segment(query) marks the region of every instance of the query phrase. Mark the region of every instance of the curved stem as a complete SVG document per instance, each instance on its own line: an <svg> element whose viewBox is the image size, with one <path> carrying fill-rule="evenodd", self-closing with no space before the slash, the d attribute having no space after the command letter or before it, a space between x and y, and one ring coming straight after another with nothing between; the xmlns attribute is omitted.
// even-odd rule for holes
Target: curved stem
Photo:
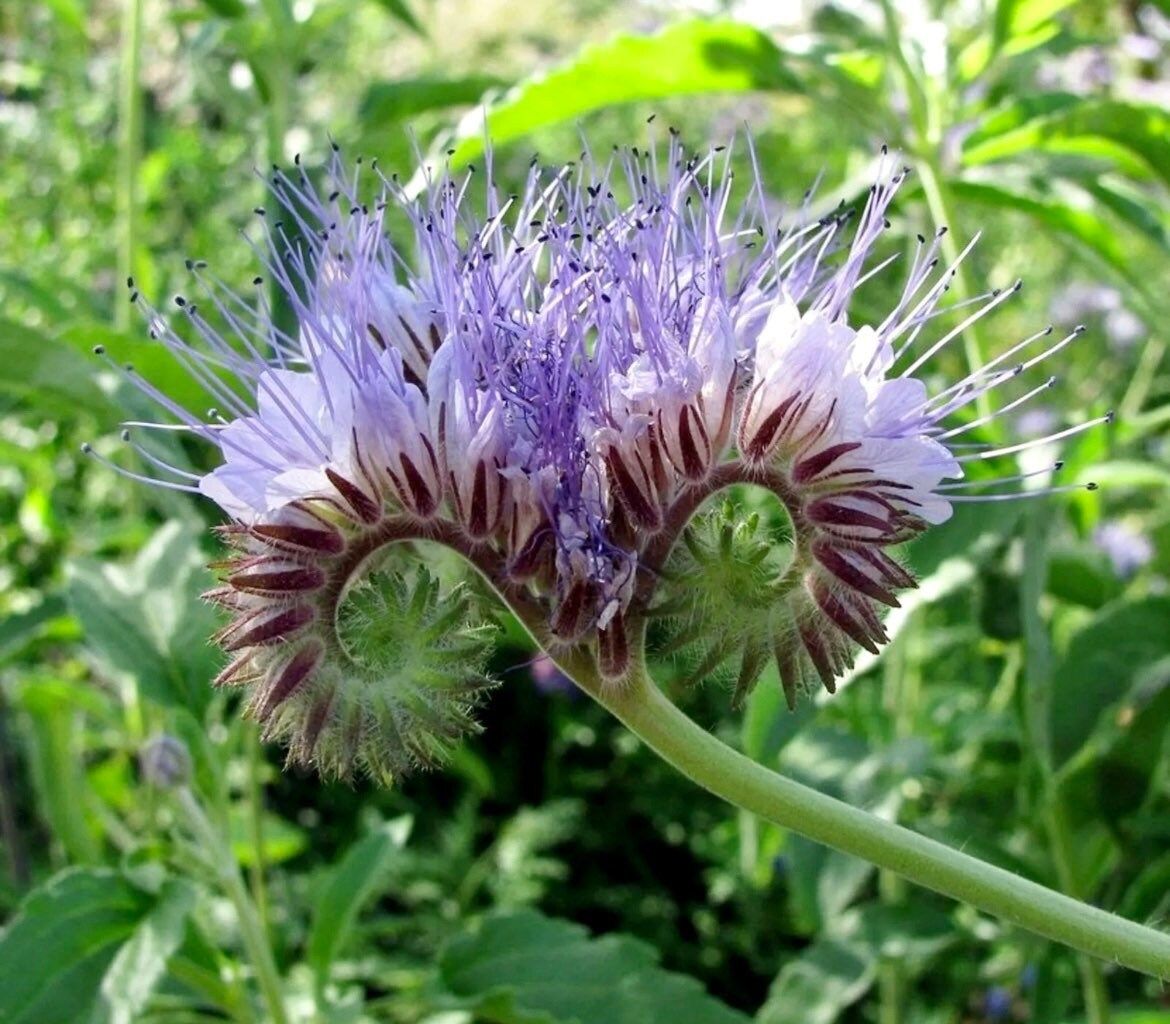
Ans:
<svg viewBox="0 0 1170 1024"><path fill-rule="evenodd" d="M865 859L910 880L1079 951L1160 978L1170 977L1170 935L1141 926L1063 895L846 804L771 771L735 751L692 721L659 691L641 665L635 665L628 682L620 687L604 683L597 671L579 651L557 659L564 671L669 763L700 786L732 804L841 851Z"/></svg>

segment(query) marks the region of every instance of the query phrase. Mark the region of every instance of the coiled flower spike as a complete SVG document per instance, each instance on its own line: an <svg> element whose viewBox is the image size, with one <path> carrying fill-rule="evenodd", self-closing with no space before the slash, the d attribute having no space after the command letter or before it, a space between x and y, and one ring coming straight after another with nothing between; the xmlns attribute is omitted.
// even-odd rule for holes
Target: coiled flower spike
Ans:
<svg viewBox="0 0 1170 1024"><path fill-rule="evenodd" d="M553 175L533 166L519 194L445 171L416 200L374 168L376 197L365 202L335 149L322 192L303 169L274 172L268 183L285 216L256 247L296 317L296 335L283 332L262 297L248 302L220 283L200 260L188 264L204 298L179 298L175 324L133 292L150 328L220 405L201 418L123 369L168 414L166 422L128 427L185 430L214 446L221 462L205 476L186 474L135 443L161 474L154 483L207 495L229 515L221 584L207 596L234 616L217 639L231 658L216 683L249 687L248 712L299 761L347 778L360 771L384 780L439 760L473 724L473 707L486 686L486 633L464 588L444 588L426 571L375 572L383 547L427 540L453 549L478 570L549 652L588 656L615 688L641 660L647 619L676 603L688 584L669 564L677 541L708 497L737 482L765 487L782 501L792 521L796 555L767 589L761 612L736 625L707 623L722 636L718 655L740 657L738 694L747 693L769 657L777 659L788 702L817 682L832 690L859 646L874 651L887 640L879 612L914 582L889 549L948 517L955 502L1020 498L1017 472L968 483L963 467L1068 436L1100 420L1015 445L965 447L961 438L990 419L967 408L1067 346L1080 330L1052 342L1040 331L933 395L915 374L969 325L1008 299L1015 288L982 295L953 330L934 330L954 267L939 266L938 239L920 240L895 306L880 323L852 326L847 316L856 288L893 262L870 265L904 172L884 160L848 242L849 211L813 221L803 208L774 224L758 172L737 215L729 154L688 154L674 132L663 149L618 151L605 163L588 152ZM390 215L408 225L411 249L397 245ZM1004 405L1016 410L1046 384Z"/></svg>

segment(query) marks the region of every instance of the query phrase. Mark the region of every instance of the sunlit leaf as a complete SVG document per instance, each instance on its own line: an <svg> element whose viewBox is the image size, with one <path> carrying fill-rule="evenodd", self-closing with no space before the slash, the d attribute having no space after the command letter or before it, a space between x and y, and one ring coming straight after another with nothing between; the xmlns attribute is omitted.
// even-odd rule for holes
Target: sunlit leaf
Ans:
<svg viewBox="0 0 1170 1024"><path fill-rule="evenodd" d="M359 118L367 128L392 126L428 110L470 105L478 102L489 91L504 86L504 80L488 75L474 74L455 78L419 78L373 83L366 91L359 109Z"/></svg>
<svg viewBox="0 0 1170 1024"><path fill-rule="evenodd" d="M787 68L784 54L767 34L749 25L726 21L686 20L648 36L620 35L600 45L586 47L571 61L519 84L487 111L487 131L496 145L506 143L537 129L573 119L606 106L697 93L772 90L801 91L800 80ZM463 123L452 159L455 164L470 159L482 149L485 127L480 116Z"/></svg>
<svg viewBox="0 0 1170 1024"><path fill-rule="evenodd" d="M1088 100L1063 94L1043 94L1037 97L1013 101L984 122L965 144L963 158L967 165L990 163L1037 152L1076 153L1097 156L1115 161L1130 173L1156 176L1170 184L1170 112L1158 106L1118 100Z"/></svg>
<svg viewBox="0 0 1170 1024"><path fill-rule="evenodd" d="M1035 191L1026 191L1023 185L992 184L988 182L959 180L950 185L954 195L968 202L1017 212L1030 218L1049 230L1058 232L1076 243L1085 254L1117 273L1133 285L1140 287L1138 272L1131 261L1131 250L1113 225L1103 218L1088 204L1077 206Z"/></svg>

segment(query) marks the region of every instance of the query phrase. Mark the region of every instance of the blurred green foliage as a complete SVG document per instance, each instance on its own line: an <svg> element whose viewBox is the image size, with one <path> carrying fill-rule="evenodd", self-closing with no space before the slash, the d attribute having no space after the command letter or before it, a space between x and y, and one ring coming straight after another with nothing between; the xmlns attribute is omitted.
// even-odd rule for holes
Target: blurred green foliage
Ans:
<svg viewBox="0 0 1170 1024"><path fill-rule="evenodd" d="M1065 456L1073 479L1098 479L1103 489L1040 503L969 506L906 553L923 582L890 621L897 638L881 659L864 658L842 695L788 714L774 673L736 714L716 687L683 692L687 658L659 658L660 677L700 720L765 764L988 859L1138 920L1161 923L1170 909L1170 602L1170 381L1164 361L1170 305L1170 13L1162 3L1027 0L950 4L683 5L425 0L49 0L0 6L0 684L0 1020L32 1024L83 1021L567 1022L835 1022L1107 1021L1170 1022L1167 996L1157 983L1091 964L699 795L586 701L536 679L517 631L501 647L483 735L461 749L447 773L412 778L398 789L348 788L285 772L234 711L232 695L211 690L214 615L200 604L213 513L179 495L132 484L77 453L84 439L113 454L115 423L141 415L144 402L88 353L97 343L191 405L207 401L129 319L120 276L159 298L181 287L184 256L210 257L226 281L250 281L254 256L239 237L265 193L252 168L327 153L330 135L409 178L417 152L471 161L491 135L497 175L519 178L535 148L551 161L572 158L584 134L598 151L674 124L697 146L751 127L763 177L777 199L793 203L822 171L824 206L862 195L883 142L916 170L896 209L906 239L947 222L958 247L977 229L984 238L955 286L960 298L1026 276L1024 295L937 368L945 375L1052 320L1091 328L1061 359L1060 381L1040 419L1010 426L1043 433L1117 404L1117 425L1082 436ZM179 738L191 755L190 779L176 790L149 785L138 758L158 733ZM167 458L206 469L206 453L171 441ZM889 299L878 280L861 297L860 318Z"/></svg>

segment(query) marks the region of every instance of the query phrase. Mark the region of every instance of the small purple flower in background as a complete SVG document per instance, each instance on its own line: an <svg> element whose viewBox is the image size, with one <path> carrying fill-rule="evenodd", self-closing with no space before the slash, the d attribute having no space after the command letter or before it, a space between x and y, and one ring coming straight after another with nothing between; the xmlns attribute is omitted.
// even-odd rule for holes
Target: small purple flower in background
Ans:
<svg viewBox="0 0 1170 1024"><path fill-rule="evenodd" d="M1125 351L1142 339L1148 332L1145 324L1134 312L1124 306L1121 292L1117 289L1099 282L1085 281L1073 281L1055 296L1050 306L1050 314L1055 321L1062 323L1077 323L1093 318L1100 318L1107 339L1115 351Z"/></svg>
<svg viewBox="0 0 1170 1024"><path fill-rule="evenodd" d="M1153 559L1154 551L1152 543L1148 538L1123 520L1111 520L1100 525L1093 531L1093 540L1097 547L1107 555L1117 576L1123 579L1131 577Z"/></svg>
<svg viewBox="0 0 1170 1024"><path fill-rule="evenodd" d="M550 174L534 165L520 191L503 194L489 173L439 174L417 200L374 167L372 189L345 172L335 151L320 190L304 168L274 172L268 184L284 215L257 246L298 321L293 334L281 330L263 299L243 300L197 260L188 263L202 298L179 297L175 324L134 292L150 330L219 403L206 417L184 409L129 370L122 371L165 410L164 422L127 424L128 436L165 486L210 496L233 520L221 530L234 552L219 565L223 582L208 596L235 616L217 639L233 657L217 683L249 686L248 711L299 760L345 776L359 769L382 779L437 760L474 724L470 711L486 683L478 674L478 626L459 632L470 598L446 595L428 574L370 591L383 547L426 540L454 549L476 568L553 657L590 657L603 678L618 687L640 662L647 621L690 595L667 561L704 499L736 482L763 486L781 499L791 517L796 556L764 590L767 602L753 629L728 624L719 649L742 648L741 695L774 656L788 700L818 684L832 690L860 646L874 652L888 639L879 612L915 581L888 549L949 518L958 503L1008 500L1073 488L1028 491L1013 456L1090 428L1108 417L1016 442L982 444L978 428L1046 392L1052 377L986 412L993 395L1073 342L1082 328L1052 338L1051 326L1012 344L949 384L927 387L927 366L973 323L1011 298L1015 286L946 306L957 265L940 264L940 238L921 238L903 270L896 253L877 259L892 201L908 174L884 154L862 208L814 219L805 205L782 216L766 199L758 169L737 208L729 153L690 153L673 132L666 147L582 159ZM181 471L133 440L134 432L184 430L218 449L220 465L202 476ZM870 277L900 273L900 293L884 319L850 323L853 295ZM998 475L966 477L967 467L988 460L1004 467ZM377 635L377 651L354 635L358 626Z"/></svg>
<svg viewBox="0 0 1170 1024"><path fill-rule="evenodd" d="M1015 424L1018 434L1025 438L1034 438L1049 434L1055 431L1059 423L1059 419L1055 411L1045 406L1036 406L1025 411L1017 419Z"/></svg>
<svg viewBox="0 0 1170 1024"><path fill-rule="evenodd" d="M580 692L572 680L561 671L553 660L545 654L540 654L530 663L529 670L533 681L537 689L546 695L561 694L572 696L576 695Z"/></svg>
<svg viewBox="0 0 1170 1024"><path fill-rule="evenodd" d="M149 739L142 748L139 754L139 765L143 779L151 786L161 789L171 789L187 782L190 777L192 769L191 757L186 747L181 740L168 734L158 734Z"/></svg>
<svg viewBox="0 0 1170 1024"><path fill-rule="evenodd" d="M1014 1003L1011 993L1005 988L998 986L992 986L985 991L982 1002L982 1012L985 1019L990 1022L1003 1022L1012 1018Z"/></svg>
<svg viewBox="0 0 1170 1024"><path fill-rule="evenodd" d="M1104 318L1104 328L1107 339L1116 351L1124 351L1132 347L1149 333L1144 322L1130 310L1125 308L1118 308L1107 313Z"/></svg>

